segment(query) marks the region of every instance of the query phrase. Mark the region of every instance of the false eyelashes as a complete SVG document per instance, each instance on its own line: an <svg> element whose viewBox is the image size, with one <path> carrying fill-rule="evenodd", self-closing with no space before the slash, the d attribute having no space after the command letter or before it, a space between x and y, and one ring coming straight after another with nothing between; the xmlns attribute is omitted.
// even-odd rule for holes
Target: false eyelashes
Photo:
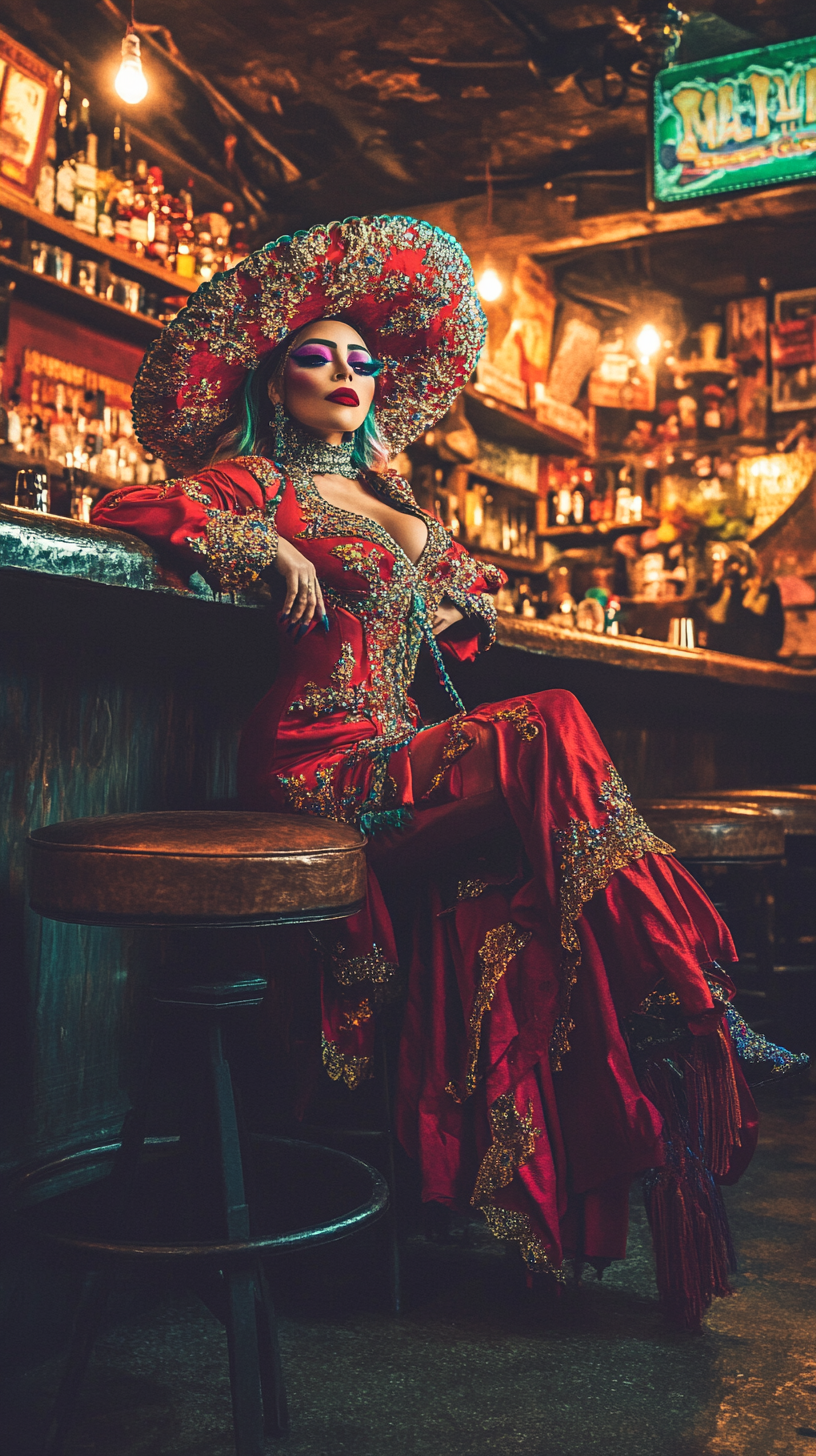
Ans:
<svg viewBox="0 0 816 1456"><path fill-rule="evenodd" d="M317 368L332 362L332 358L328 351L320 350L307 352L294 352L290 358L300 367L308 369ZM356 374L367 377L377 376L382 370L382 362L372 357L364 360L349 359L349 364Z"/></svg>

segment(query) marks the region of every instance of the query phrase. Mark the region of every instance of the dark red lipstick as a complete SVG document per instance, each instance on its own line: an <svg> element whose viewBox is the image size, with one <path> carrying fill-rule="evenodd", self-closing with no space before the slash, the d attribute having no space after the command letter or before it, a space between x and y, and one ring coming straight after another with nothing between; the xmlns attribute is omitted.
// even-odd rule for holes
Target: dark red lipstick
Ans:
<svg viewBox="0 0 816 1456"><path fill-rule="evenodd" d="M328 401L337 403L343 405L354 407L358 406L360 402L357 394L353 389L347 388L340 388L325 397Z"/></svg>

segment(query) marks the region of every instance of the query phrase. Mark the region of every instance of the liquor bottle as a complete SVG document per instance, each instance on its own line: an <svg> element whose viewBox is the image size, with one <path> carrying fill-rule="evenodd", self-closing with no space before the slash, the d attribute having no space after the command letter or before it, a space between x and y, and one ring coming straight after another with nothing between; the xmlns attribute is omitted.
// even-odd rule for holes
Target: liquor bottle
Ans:
<svg viewBox="0 0 816 1456"><path fill-rule="evenodd" d="M76 180L73 161L73 143L70 110L71 92L71 82L70 67L66 61L62 69L62 91L58 106L55 140L56 144L55 171L55 202L54 211L56 215L73 220L74 213Z"/></svg>
<svg viewBox="0 0 816 1456"><path fill-rule="evenodd" d="M216 270L216 255L212 245L212 235L205 230L201 230L198 235L196 250L196 272L205 281L209 281L213 276Z"/></svg>
<svg viewBox="0 0 816 1456"><path fill-rule="evenodd" d="M48 139L44 160L40 170L40 174L35 198L35 202L38 208L45 213L53 214L55 206L56 169L55 165L57 152L56 137L52 136Z"/></svg>
<svg viewBox="0 0 816 1456"><path fill-rule="evenodd" d="M157 259L167 267L175 267L175 244L172 233L172 222L173 200L169 193L162 191L157 200L157 204L155 237L153 247Z"/></svg>
<svg viewBox="0 0 816 1456"><path fill-rule="evenodd" d="M583 524L587 513L587 499L583 488L580 483L574 483L571 494L571 514L573 523L578 526Z"/></svg>
<svg viewBox="0 0 816 1456"><path fill-rule="evenodd" d="M210 214L213 222L213 244L216 255L216 271L223 271L228 265L227 258L234 208L234 204L228 200L223 203L220 214Z"/></svg>
<svg viewBox="0 0 816 1456"><path fill-rule="evenodd" d="M61 93L58 105L55 135L56 147L56 156L55 161L57 169L72 152L72 145L69 114L71 90L70 64L64 61L62 71L57 74L57 83L61 88Z"/></svg>
<svg viewBox="0 0 816 1456"><path fill-rule="evenodd" d="M114 119L114 124L111 135L111 168L120 181L125 181L133 176L133 156L131 135L129 124L117 113Z"/></svg>
<svg viewBox="0 0 816 1456"><path fill-rule="evenodd" d="M131 245L131 221L134 203L134 187L131 179L125 178L119 185L116 192L114 208L114 242L127 251Z"/></svg>
<svg viewBox="0 0 816 1456"><path fill-rule="evenodd" d="M10 406L8 410L7 437L7 442L11 447L22 450L23 421L19 408L19 395L12 394L10 400Z"/></svg>
<svg viewBox="0 0 816 1456"><path fill-rule="evenodd" d="M116 208L116 200L120 184L112 169L99 167L97 171L97 235L113 242L114 234L114 220Z"/></svg>
<svg viewBox="0 0 816 1456"><path fill-rule="evenodd" d="M192 223L185 221L178 237L176 247L176 271L180 276L192 278L195 274L196 265L195 246L195 238Z"/></svg>
<svg viewBox="0 0 816 1456"><path fill-rule="evenodd" d="M551 493L554 497L553 504L553 517L552 524L556 526L565 526L572 523L572 492L568 483L563 483Z"/></svg>
<svg viewBox="0 0 816 1456"><path fill-rule="evenodd" d="M161 169L157 167L147 168L146 173L139 163L141 170L137 172L134 197L134 211L131 229L132 245L150 259L164 263L170 250L169 201L165 193Z"/></svg>
<svg viewBox="0 0 816 1456"><path fill-rule="evenodd" d="M98 138L92 131L86 130L84 138L84 151L78 153L75 166L76 182L74 221L76 228L96 236L98 209L97 184L98 173L97 160L97 148ZM85 122L90 126L90 118L86 115Z"/></svg>
<svg viewBox="0 0 816 1456"><path fill-rule="evenodd" d="M250 249L246 236L246 224L239 220L231 227L229 243L224 261L224 268L230 268L248 256Z"/></svg>
<svg viewBox="0 0 816 1456"><path fill-rule="evenodd" d="M73 121L72 132L72 150L77 161L85 161L87 153L87 138L91 131L90 116L90 103L88 97L83 97Z"/></svg>
<svg viewBox="0 0 816 1456"><path fill-rule="evenodd" d="M180 190L179 197L185 212L185 218L187 222L192 223L194 216L194 206L193 202L194 184L194 180L191 176L188 180L186 188Z"/></svg>
<svg viewBox="0 0 816 1456"><path fill-rule="evenodd" d="M130 243L135 252L145 254L155 235L155 215L152 211L147 161L139 158L136 165L136 173L133 186L133 201L130 222Z"/></svg>
<svg viewBox="0 0 816 1456"><path fill-rule="evenodd" d="M75 208L76 192L76 172L74 163L71 158L66 157L61 163L56 174L54 215L73 221Z"/></svg>
<svg viewBox="0 0 816 1456"><path fill-rule="evenodd" d="M110 134L109 145L110 155L108 161L109 168L119 180L124 180L125 171L124 128L121 116L117 111L114 117L114 122Z"/></svg>

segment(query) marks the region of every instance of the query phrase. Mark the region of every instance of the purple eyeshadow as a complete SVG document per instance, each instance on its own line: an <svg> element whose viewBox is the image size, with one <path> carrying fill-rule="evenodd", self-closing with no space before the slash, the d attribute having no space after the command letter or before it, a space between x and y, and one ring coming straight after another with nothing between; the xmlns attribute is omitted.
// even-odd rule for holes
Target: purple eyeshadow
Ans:
<svg viewBox="0 0 816 1456"><path fill-rule="evenodd" d="M308 360L319 360L325 363L330 363L332 358L331 353L326 349L320 346L314 346L307 351L308 346L304 346L291 357L297 362Z"/></svg>

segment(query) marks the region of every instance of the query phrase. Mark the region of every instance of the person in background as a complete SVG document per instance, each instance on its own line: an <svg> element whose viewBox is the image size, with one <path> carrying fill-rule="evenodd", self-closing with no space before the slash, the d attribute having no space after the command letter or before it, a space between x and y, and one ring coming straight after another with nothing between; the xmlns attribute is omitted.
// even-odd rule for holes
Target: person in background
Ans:
<svg viewBox="0 0 816 1456"><path fill-rule="evenodd" d="M707 622L707 649L763 660L774 660L782 645L785 629L784 612L779 588L775 580L764 580L756 553L745 542L731 542L712 552L711 584L702 606Z"/></svg>

